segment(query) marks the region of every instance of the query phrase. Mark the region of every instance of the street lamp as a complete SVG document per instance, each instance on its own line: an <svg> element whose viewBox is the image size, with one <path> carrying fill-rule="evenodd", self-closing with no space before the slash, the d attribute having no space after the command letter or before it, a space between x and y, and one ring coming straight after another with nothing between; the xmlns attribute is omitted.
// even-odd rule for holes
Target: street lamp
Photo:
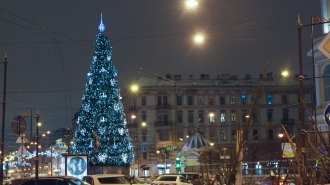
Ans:
<svg viewBox="0 0 330 185"><path fill-rule="evenodd" d="M283 70L285 71L282 71L281 76L284 77L288 77L289 76L289 72L287 70Z"/></svg>
<svg viewBox="0 0 330 185"><path fill-rule="evenodd" d="M204 40L204 36L201 34L197 34L194 36L194 40L196 44L200 44L203 43Z"/></svg>
<svg viewBox="0 0 330 185"><path fill-rule="evenodd" d="M195 0L187 0L186 2L186 6L189 8L195 8L198 4L199 3Z"/></svg>

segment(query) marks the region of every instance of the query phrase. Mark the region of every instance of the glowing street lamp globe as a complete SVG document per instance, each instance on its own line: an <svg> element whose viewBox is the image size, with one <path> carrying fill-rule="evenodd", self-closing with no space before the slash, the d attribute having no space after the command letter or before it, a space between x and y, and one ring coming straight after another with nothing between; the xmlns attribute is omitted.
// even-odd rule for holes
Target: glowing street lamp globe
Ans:
<svg viewBox="0 0 330 185"><path fill-rule="evenodd" d="M204 39L203 35L199 34L195 36L194 39L195 43L199 43L198 44L203 42L204 40Z"/></svg>

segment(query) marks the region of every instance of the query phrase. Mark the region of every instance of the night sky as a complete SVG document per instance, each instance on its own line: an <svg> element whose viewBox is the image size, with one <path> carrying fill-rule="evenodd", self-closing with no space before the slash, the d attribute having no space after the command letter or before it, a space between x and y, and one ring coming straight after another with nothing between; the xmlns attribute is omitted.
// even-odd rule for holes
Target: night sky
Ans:
<svg viewBox="0 0 330 185"><path fill-rule="evenodd" d="M71 120L80 107L94 48L101 12L106 29L104 33L110 39L110 43L113 48L112 57L118 73L118 79L121 89L125 89L134 79L142 76L167 75L176 75L181 74L184 79L192 75L197 78L202 74L208 74L213 78L224 73L228 73L243 78L249 72L255 79L261 74L266 63L270 63L267 71L277 75L284 69L288 69L292 75L298 73L297 15L300 13L302 24L310 24L310 16L320 14L320 0L201 0L196 10L189 10L184 7L184 1L174 0L104 0L92 1L80 0L72 1L62 0L42 1L38 0L20 1L5 0L0 2L0 54L2 62L5 51L8 57L8 66L7 75L5 147L11 151L19 148L13 144L17 137L11 132L10 125L12 119L27 110L31 110L34 117L39 110L42 131L71 127ZM310 26L302 29L303 43L303 69L305 74L312 74L311 58L305 57L311 46L311 37ZM203 33L205 38L204 44L196 45L192 40L194 33ZM3 98L3 87L4 65L0 65L0 98ZM320 26L316 26L314 37L322 36ZM27 118L28 125L31 120Z"/></svg>

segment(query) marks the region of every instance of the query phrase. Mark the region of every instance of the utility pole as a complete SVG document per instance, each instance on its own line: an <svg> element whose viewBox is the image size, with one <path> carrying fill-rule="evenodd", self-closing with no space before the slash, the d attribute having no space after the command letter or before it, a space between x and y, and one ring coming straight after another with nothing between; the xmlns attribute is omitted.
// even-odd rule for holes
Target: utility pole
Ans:
<svg viewBox="0 0 330 185"><path fill-rule="evenodd" d="M2 130L1 145L0 164L1 162L0 169L0 184L2 185L3 183L3 171L4 153L4 139L5 121L5 115L6 97L6 85L7 67L8 62L7 59L7 55L5 52L4 63L4 77L3 94L3 99L2 106L3 104L2 121Z"/></svg>

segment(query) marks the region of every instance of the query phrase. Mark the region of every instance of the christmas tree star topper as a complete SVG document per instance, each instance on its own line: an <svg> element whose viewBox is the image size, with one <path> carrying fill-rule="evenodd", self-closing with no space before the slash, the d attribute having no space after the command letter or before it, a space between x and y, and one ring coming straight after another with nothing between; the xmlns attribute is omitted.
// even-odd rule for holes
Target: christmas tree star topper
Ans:
<svg viewBox="0 0 330 185"><path fill-rule="evenodd" d="M103 24L102 17L102 12L101 14L101 22L98 28L100 32L104 32L105 28L105 25Z"/></svg>

